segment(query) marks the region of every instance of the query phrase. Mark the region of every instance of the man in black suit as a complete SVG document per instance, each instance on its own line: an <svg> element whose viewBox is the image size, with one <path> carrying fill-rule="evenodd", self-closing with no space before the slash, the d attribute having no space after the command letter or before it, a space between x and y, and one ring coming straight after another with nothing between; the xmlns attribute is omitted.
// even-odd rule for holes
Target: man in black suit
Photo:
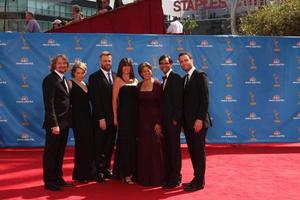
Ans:
<svg viewBox="0 0 300 200"><path fill-rule="evenodd" d="M69 91L67 83L65 79L64 74L68 69L69 65L67 58L63 55L58 55L52 60L51 67L51 73L44 78L42 88L43 86L43 97L44 101L45 115L43 127L46 131L46 135L43 159L43 178L45 185L45 189L54 191L58 191L62 190L62 187L68 187L73 185L64 181L63 177L62 167L64 154L68 136L68 130L71 125L71 111Z"/></svg>
<svg viewBox="0 0 300 200"><path fill-rule="evenodd" d="M184 191L194 191L199 190L204 188L205 182L206 154L205 156L205 141L207 129L212 126L210 119L208 111L209 98L208 87L208 81L205 73L197 70L194 66L193 61L192 55L186 52L179 54L178 59L180 63L181 67L186 73L183 79L184 88L183 101L183 126L191 159L194 171L194 176L193 180L189 183L184 185Z"/></svg>
<svg viewBox="0 0 300 200"><path fill-rule="evenodd" d="M172 60L170 56L166 55L162 55L159 59L160 70L164 73L163 80L163 112L163 123L164 147L164 152L165 174L166 182L163 188L168 189L176 187L180 185L181 181L181 157L180 142L180 138L182 119L182 97L183 90L181 77L176 73L172 71Z"/></svg>
<svg viewBox="0 0 300 200"><path fill-rule="evenodd" d="M92 113L94 122L95 134L95 150L96 172L96 181L100 183L105 182L105 178L113 178L110 169L111 159L113 152L115 143L116 131L113 121L112 96L112 89L113 81L115 78L115 73L112 73L111 69L112 65L112 55L109 51L105 51L100 54L99 62L100 66L99 70L90 75L88 83L89 83L89 95L91 100L92 106Z"/></svg>

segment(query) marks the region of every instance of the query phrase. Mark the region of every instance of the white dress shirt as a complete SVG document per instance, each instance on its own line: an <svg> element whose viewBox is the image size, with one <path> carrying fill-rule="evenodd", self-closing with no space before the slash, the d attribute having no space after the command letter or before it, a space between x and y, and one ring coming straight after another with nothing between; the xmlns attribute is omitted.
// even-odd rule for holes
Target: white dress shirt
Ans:
<svg viewBox="0 0 300 200"><path fill-rule="evenodd" d="M65 85L67 89L68 94L69 92L69 90L68 85L66 79L62 79L64 78L64 74L61 73L56 70L55 71L54 69L55 73L57 73L62 80L63 80Z"/></svg>
<svg viewBox="0 0 300 200"><path fill-rule="evenodd" d="M193 73L196 68L193 66L192 67L188 72L187 74L189 74L189 79L190 79Z"/></svg>
<svg viewBox="0 0 300 200"><path fill-rule="evenodd" d="M163 88L164 90L168 77L172 71L172 69L171 69L164 75L166 78L163 85Z"/></svg>
<svg viewBox="0 0 300 200"><path fill-rule="evenodd" d="M189 82L193 73L196 68L193 66L192 67L187 73L188 77L188 80ZM183 80L186 81L184 83L184 87L185 87L187 83L187 79Z"/></svg>
<svg viewBox="0 0 300 200"><path fill-rule="evenodd" d="M109 71L105 71L104 69L100 68L104 74L108 82L109 82L109 76L110 74L110 79L112 82L113 83L112 71L111 70ZM109 75L107 74L110 73Z"/></svg>
<svg viewBox="0 0 300 200"><path fill-rule="evenodd" d="M183 25L177 20L173 22L172 22L168 28L167 31L167 33L180 34L184 33L183 32Z"/></svg>

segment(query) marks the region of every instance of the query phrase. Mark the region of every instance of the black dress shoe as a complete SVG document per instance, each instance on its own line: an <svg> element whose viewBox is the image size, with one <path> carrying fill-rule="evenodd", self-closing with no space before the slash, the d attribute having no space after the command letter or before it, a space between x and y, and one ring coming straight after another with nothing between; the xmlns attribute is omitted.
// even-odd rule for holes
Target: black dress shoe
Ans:
<svg viewBox="0 0 300 200"><path fill-rule="evenodd" d="M44 187L45 189L53 191L62 191L62 188L60 186L52 184L45 184Z"/></svg>
<svg viewBox="0 0 300 200"><path fill-rule="evenodd" d="M58 186L65 187L72 187L75 185L73 183L69 183L63 180L59 180L57 183Z"/></svg>
<svg viewBox="0 0 300 200"><path fill-rule="evenodd" d="M103 173L99 173L96 178L96 182L101 183L105 183L106 181L104 177L104 174Z"/></svg>
<svg viewBox="0 0 300 200"><path fill-rule="evenodd" d="M112 173L108 170L104 173L104 178L109 179L113 179L113 177Z"/></svg>
<svg viewBox="0 0 300 200"><path fill-rule="evenodd" d="M81 184L86 184L90 182L87 180L79 180L77 181Z"/></svg>
<svg viewBox="0 0 300 200"><path fill-rule="evenodd" d="M197 190L201 190L205 187L203 185L199 184L192 183L184 187L184 191L190 192L199 191Z"/></svg>
<svg viewBox="0 0 300 200"><path fill-rule="evenodd" d="M189 186L191 183L190 182L188 183L182 183L182 186L185 187Z"/></svg>
<svg viewBox="0 0 300 200"><path fill-rule="evenodd" d="M194 178L191 182L186 183L182 183L182 186L185 187L190 186L190 185L195 183L195 182Z"/></svg>
<svg viewBox="0 0 300 200"><path fill-rule="evenodd" d="M199 179L193 178L192 181L191 181L187 183L183 183L182 186L185 187L192 185L190 184L202 185L204 185L199 183L203 182L198 180Z"/></svg>
<svg viewBox="0 0 300 200"><path fill-rule="evenodd" d="M180 186L180 182L178 181L176 182L172 182L168 183L163 186L163 189L170 189L175 188L179 186Z"/></svg>
<svg viewBox="0 0 300 200"><path fill-rule="evenodd" d="M96 182L101 183L105 183L107 181L103 178L96 178Z"/></svg>

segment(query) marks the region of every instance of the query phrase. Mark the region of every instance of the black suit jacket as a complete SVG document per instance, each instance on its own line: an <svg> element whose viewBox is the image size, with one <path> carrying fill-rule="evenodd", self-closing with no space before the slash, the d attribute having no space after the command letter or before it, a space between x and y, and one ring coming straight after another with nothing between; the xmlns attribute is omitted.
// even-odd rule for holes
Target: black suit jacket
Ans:
<svg viewBox="0 0 300 200"><path fill-rule="evenodd" d="M51 127L59 126L61 130L71 127L71 109L70 98L69 94L66 90L64 81L60 78L58 74L54 72L52 72L44 78L42 86L43 88L43 94L45 113L43 128L48 129L53 128Z"/></svg>
<svg viewBox="0 0 300 200"><path fill-rule="evenodd" d="M99 70L90 75L88 82L89 88L89 94L91 101L92 105L92 109L93 119L97 121L101 119L105 119L108 125L112 125L113 123L113 119L112 98L112 86L109 84L107 79L101 69L99 69ZM115 73L112 73L113 79L115 79Z"/></svg>
<svg viewBox="0 0 300 200"><path fill-rule="evenodd" d="M174 120L180 123L182 119L182 111L183 91L182 78L176 73L172 71L169 75L163 91L163 120L164 122L172 120Z"/></svg>
<svg viewBox="0 0 300 200"><path fill-rule="evenodd" d="M211 127L212 126L210 118L208 111L209 99L208 82L207 77L205 73L196 69L192 74L188 83L184 88L183 107L184 125L186 128L193 129L194 123L196 119L199 119L203 121L203 126L207 128ZM184 85L185 78L184 76L183 79L183 83Z"/></svg>

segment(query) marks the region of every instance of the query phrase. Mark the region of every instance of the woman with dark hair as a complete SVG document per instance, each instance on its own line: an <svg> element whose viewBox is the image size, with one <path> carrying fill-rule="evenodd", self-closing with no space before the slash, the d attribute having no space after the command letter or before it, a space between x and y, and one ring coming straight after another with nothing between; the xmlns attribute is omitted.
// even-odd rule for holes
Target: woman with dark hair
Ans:
<svg viewBox="0 0 300 200"><path fill-rule="evenodd" d="M136 162L136 145L137 127L136 123L138 118L138 106L137 102L138 96L138 91L137 86L138 82L134 75L133 66L133 61L129 58L124 58L120 61L118 69L117 76L113 85L113 95L112 100L114 116L114 123L118 128L116 149L114 165L113 172L116 177L122 179L122 181L128 184L133 184L132 178L135 174Z"/></svg>
<svg viewBox="0 0 300 200"><path fill-rule="evenodd" d="M113 9L112 8L111 6L110 8L110 0L97 0L97 4L98 14L103 14Z"/></svg>
<svg viewBox="0 0 300 200"><path fill-rule="evenodd" d="M139 106L139 121L137 153L137 182L142 185L147 186L161 186L165 183L164 176L163 147L163 138L161 124L161 111L162 91L162 87L159 81L155 80L152 75L152 67L149 63L146 62L139 64L138 71L143 80L138 84L139 92L138 96Z"/></svg>
<svg viewBox="0 0 300 200"><path fill-rule="evenodd" d="M115 0L114 5L114 9L115 9L119 7L124 6L124 2L123 4L122 0Z"/></svg>
<svg viewBox="0 0 300 200"><path fill-rule="evenodd" d="M93 138L92 125L91 110L89 102L88 89L87 84L83 81L87 71L86 64L78 61L73 65L71 72L72 79L68 82L70 90L70 96L72 107L72 124L75 140L75 160L73 172L73 179L77 185L77 183L87 183L87 182L95 179L95 168L93 162Z"/></svg>

